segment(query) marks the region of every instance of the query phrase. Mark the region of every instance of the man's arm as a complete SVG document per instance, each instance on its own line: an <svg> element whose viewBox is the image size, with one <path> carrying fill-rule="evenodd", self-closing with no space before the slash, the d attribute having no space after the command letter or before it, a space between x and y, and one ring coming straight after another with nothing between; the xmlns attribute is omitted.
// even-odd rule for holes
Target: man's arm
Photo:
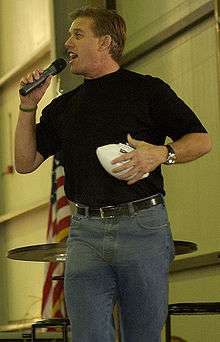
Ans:
<svg viewBox="0 0 220 342"><path fill-rule="evenodd" d="M20 96L20 109L19 116L16 128L15 137L15 166L16 170L20 173L28 173L33 171L37 169L44 160L44 157L37 151L36 140L36 115L37 105L43 96L50 83L52 76L51 76L44 82L42 86L37 88L30 93L26 96ZM34 80L39 78L43 71L44 70L38 69L31 74L21 80L21 87L25 84L30 83Z"/></svg>
<svg viewBox="0 0 220 342"><path fill-rule="evenodd" d="M132 138L128 134L128 143L136 149L131 152L125 154L113 160L111 164L115 164L122 161L128 161L121 166L113 169L115 173L128 169L132 167L128 172L120 176L120 179L128 182L128 186L136 182L141 179L143 175L147 172L151 172L157 168L158 166L166 161L168 152L166 146L159 146L150 144L143 141L137 140ZM207 133L191 133L185 135L176 141L171 144L176 154L176 163L182 163L192 161L210 152L212 145L210 137Z"/></svg>
<svg viewBox="0 0 220 342"><path fill-rule="evenodd" d="M192 161L210 152L211 151L212 145L211 140L208 134L209 133L191 133L184 136L178 140L172 143L171 144L176 154L176 163L183 163Z"/></svg>
<svg viewBox="0 0 220 342"><path fill-rule="evenodd" d="M19 115L15 135L15 167L18 173L28 173L33 171L39 167L44 160L43 156L36 150L36 132L35 134L36 125L35 123L36 109L31 112L23 112L21 109ZM23 106L25 105L20 105Z"/></svg>

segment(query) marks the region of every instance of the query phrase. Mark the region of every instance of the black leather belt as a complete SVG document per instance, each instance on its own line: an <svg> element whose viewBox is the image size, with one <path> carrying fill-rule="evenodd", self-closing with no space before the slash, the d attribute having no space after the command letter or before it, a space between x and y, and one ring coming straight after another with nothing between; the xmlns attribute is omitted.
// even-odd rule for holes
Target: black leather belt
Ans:
<svg viewBox="0 0 220 342"><path fill-rule="evenodd" d="M159 194L144 199L117 205L115 206L109 206L97 208L93 208L76 204L76 213L87 217L90 216L95 216L103 218L112 218L120 216L128 216L140 210L146 209L164 202L163 201L163 197Z"/></svg>

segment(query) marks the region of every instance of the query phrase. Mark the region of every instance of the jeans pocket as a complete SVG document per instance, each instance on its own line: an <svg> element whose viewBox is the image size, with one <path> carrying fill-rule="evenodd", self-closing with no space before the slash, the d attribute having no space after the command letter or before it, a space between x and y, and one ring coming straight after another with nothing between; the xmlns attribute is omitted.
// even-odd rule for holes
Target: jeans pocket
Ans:
<svg viewBox="0 0 220 342"><path fill-rule="evenodd" d="M71 221L68 240L68 243L70 238L75 238L73 237L79 236L80 231L82 226L82 224L85 219L85 217L81 215L76 214L71 217Z"/></svg>
<svg viewBox="0 0 220 342"><path fill-rule="evenodd" d="M135 217L137 223L139 227L148 230L153 230L168 227L166 226L170 223L169 222L166 209L164 205L163 204L159 204L157 205L147 209L142 210L136 213Z"/></svg>

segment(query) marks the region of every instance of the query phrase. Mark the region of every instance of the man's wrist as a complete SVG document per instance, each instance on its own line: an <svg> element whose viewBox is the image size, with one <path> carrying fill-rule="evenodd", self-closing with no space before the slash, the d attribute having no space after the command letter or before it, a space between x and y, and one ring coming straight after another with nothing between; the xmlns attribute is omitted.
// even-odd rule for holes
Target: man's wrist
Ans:
<svg viewBox="0 0 220 342"><path fill-rule="evenodd" d="M168 154L168 151L165 145L160 146L161 148L161 164L164 164L166 162Z"/></svg>
<svg viewBox="0 0 220 342"><path fill-rule="evenodd" d="M162 163L167 165L171 165L175 164L176 160L176 155L175 151L171 145L169 144L163 146L166 148L167 152L167 157L165 161Z"/></svg>
<svg viewBox="0 0 220 342"><path fill-rule="evenodd" d="M31 106L31 105L29 106L21 104L19 106L20 111L25 112L36 112L37 108L37 105L33 106L35 105Z"/></svg>

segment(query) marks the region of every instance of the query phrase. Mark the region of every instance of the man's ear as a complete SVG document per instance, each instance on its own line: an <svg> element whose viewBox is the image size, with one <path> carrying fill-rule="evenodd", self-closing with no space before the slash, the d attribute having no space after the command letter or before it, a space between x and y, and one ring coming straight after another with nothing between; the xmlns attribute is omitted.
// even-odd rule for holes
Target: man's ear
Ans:
<svg viewBox="0 0 220 342"><path fill-rule="evenodd" d="M109 50L111 46L112 41L112 37L110 35L107 35L100 37L100 43L99 45L101 50L107 50L105 49Z"/></svg>

